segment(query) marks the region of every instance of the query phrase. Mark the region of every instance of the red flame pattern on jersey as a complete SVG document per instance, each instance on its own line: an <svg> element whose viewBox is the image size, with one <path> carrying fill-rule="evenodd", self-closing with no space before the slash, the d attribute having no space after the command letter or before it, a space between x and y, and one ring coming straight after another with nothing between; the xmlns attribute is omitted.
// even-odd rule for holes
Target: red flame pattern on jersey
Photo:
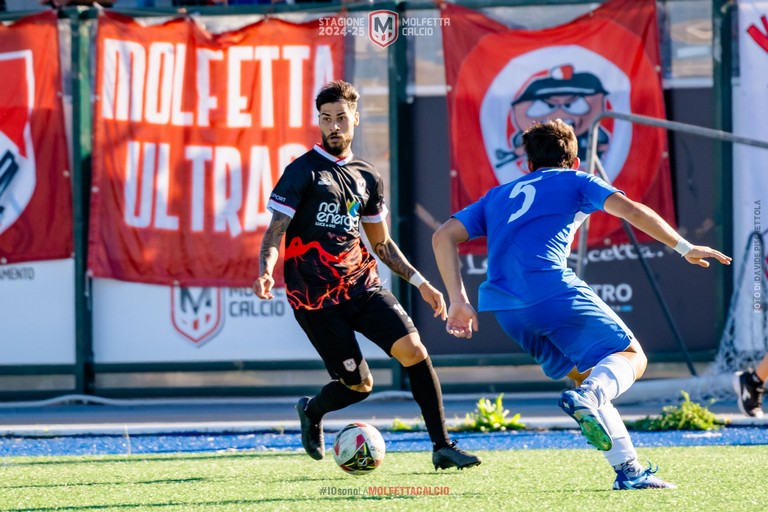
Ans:
<svg viewBox="0 0 768 512"><path fill-rule="evenodd" d="M379 284L375 261L358 238L350 250L335 254L324 249L320 242L316 241L305 243L297 237L290 240L285 251L285 264L293 266L299 270L306 266L317 269L317 265L321 266L320 273L326 282L325 290L318 290L317 285L313 289L305 288L304 290L288 289L287 298L294 309L317 309L346 300L355 295L352 291L360 289L368 289ZM309 254L315 250L317 254Z"/></svg>

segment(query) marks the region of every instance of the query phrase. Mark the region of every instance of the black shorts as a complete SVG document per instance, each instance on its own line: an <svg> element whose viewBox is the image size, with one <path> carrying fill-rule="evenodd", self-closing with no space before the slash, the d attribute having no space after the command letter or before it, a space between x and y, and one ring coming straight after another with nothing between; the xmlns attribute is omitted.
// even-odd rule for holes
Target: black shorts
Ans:
<svg viewBox="0 0 768 512"><path fill-rule="evenodd" d="M391 357L391 348L396 341L410 333L418 332L412 320L391 292L385 289L370 290L341 304L316 310L294 310L294 316L323 360L331 378L340 379L347 385L359 384L371 374L362 354L354 332L359 332L378 346Z"/></svg>

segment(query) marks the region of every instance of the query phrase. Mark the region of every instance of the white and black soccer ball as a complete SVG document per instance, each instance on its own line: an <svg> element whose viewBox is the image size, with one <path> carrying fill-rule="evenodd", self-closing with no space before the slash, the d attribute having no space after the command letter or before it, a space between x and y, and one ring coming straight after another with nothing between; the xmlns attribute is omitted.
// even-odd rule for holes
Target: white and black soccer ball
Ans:
<svg viewBox="0 0 768 512"><path fill-rule="evenodd" d="M344 427L336 436L333 446L333 455L336 462L342 470L350 474L359 475L370 473L380 465L385 455L385 443L381 434L376 428L368 424L360 422L355 422Z"/></svg>

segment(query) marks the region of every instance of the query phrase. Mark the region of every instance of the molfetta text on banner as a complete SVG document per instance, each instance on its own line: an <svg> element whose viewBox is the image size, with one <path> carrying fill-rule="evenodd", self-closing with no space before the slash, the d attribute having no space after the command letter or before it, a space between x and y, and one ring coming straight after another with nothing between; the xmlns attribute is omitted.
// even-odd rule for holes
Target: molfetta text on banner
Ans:
<svg viewBox="0 0 768 512"><path fill-rule="evenodd" d="M457 211L483 196L491 187L512 181L529 172L522 142L522 132L536 122L558 118L572 125L579 141L579 157L585 162L588 135L593 122L606 110L665 119L660 73L657 23L654 0L610 0L597 9L566 24L541 30L514 30L470 9L446 3L443 13L451 21L442 28L443 36L451 138L451 211ZM674 214L666 138L663 130L604 117L598 127L597 153L613 184L631 198L649 205L672 223ZM592 217L588 242L590 246L623 243L626 239L618 220L598 211ZM469 253L484 253L483 246L471 241L462 249Z"/></svg>
<svg viewBox="0 0 768 512"><path fill-rule="evenodd" d="M322 85L343 73L343 36L319 36L318 21L296 24L270 18L231 32L212 35L191 18L179 18L158 26L145 26L133 20L105 12L98 19L94 121L93 179L89 244L89 269L93 276L136 282L188 286L250 286L258 270L258 256L262 237L270 219L265 203L284 166L317 142L318 129L313 97ZM281 271L276 277L282 285Z"/></svg>

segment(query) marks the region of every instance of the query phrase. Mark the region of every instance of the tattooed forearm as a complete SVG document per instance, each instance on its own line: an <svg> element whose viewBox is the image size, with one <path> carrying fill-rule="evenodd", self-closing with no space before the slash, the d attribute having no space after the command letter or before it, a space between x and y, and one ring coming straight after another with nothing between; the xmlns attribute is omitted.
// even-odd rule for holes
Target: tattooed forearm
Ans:
<svg viewBox="0 0 768 512"><path fill-rule="evenodd" d="M279 212L275 212L263 238L260 252L259 265L259 271L261 275L266 271L271 272L278 259L280 243L284 235L291 220L289 216Z"/></svg>
<svg viewBox="0 0 768 512"><path fill-rule="evenodd" d="M381 261L394 272L407 280L416 272L415 268L411 265L391 238L377 244L374 248L374 250Z"/></svg>

